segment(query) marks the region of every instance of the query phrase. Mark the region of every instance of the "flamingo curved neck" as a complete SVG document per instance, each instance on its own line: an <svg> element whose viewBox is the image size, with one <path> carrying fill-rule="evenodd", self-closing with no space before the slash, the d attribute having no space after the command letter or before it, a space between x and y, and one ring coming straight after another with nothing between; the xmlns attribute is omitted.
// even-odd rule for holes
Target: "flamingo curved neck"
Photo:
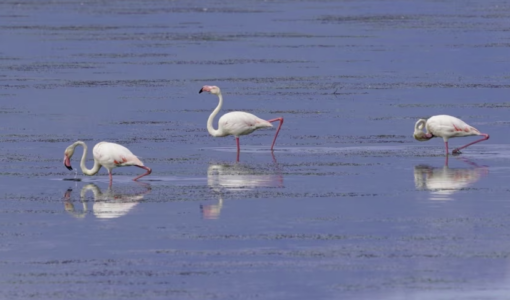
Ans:
<svg viewBox="0 0 510 300"><path fill-rule="evenodd" d="M210 134L215 137L219 137L223 136L221 128L218 128L218 130L214 129L213 124L213 122L215 117L219 112L220 111L223 104L223 98L221 93L219 93L218 96L219 100L219 104L218 105L213 111L209 117L207 123L207 129Z"/></svg>
<svg viewBox="0 0 510 300"><path fill-rule="evenodd" d="M75 148L79 145L83 146L83 153L80 164L80 167L82 171L85 175L90 175L88 176L95 175L100 170L101 166L98 161L94 158L94 165L92 169L88 169L85 164L87 153L88 148L86 144L82 141L78 141L73 144L73 153Z"/></svg>
<svg viewBox="0 0 510 300"><path fill-rule="evenodd" d="M425 119L421 119L417 121L415 125L415 134L417 134L424 131L422 130L425 128L426 130L426 121ZM428 130L427 131L428 133Z"/></svg>

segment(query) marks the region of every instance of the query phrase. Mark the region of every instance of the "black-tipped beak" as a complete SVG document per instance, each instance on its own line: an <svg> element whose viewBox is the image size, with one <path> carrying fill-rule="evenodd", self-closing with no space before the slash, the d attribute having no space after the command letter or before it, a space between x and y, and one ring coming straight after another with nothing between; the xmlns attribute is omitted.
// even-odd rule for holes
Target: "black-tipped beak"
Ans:
<svg viewBox="0 0 510 300"><path fill-rule="evenodd" d="M200 88L199 94L203 92L203 87L201 90Z"/></svg>
<svg viewBox="0 0 510 300"><path fill-rule="evenodd" d="M65 167L69 170L73 170L71 165L70 162L69 157L66 155L65 154L64 160L63 162Z"/></svg>

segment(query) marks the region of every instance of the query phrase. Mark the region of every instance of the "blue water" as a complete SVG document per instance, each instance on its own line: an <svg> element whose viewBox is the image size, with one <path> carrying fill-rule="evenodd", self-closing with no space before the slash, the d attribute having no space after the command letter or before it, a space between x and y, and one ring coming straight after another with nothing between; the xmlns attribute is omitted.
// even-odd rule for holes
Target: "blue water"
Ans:
<svg viewBox="0 0 510 300"><path fill-rule="evenodd" d="M7 1L0 2L0 202L0 299L506 299L509 291L510 221L509 214L510 147L508 143L510 6L506 1L212 1ZM90 147L103 140L124 144L154 171L136 183L130 180L145 171L133 167L115 169L111 188L104 168L93 178L66 169L62 163L64 149L76 140L84 140ZM218 85L226 99L221 113L242 109L265 119L285 117L273 154L269 149L276 129L261 130L241 138L240 162L236 162L235 139L210 137L205 122L219 100L213 95L197 93L203 85ZM452 114L491 136L490 140L465 149L461 155L445 159L442 139L418 142L411 137L417 119L439 114ZM451 150L476 138L450 139ZM71 162L77 169L81 152L79 147ZM89 152L88 167L94 164Z"/></svg>

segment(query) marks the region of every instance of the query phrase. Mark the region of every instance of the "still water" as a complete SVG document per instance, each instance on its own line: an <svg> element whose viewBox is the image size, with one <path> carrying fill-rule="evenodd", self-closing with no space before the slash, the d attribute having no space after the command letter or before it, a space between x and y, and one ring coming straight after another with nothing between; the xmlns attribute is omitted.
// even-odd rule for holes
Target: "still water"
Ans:
<svg viewBox="0 0 510 300"><path fill-rule="evenodd" d="M510 291L510 200L509 85L510 5L507 1L244 1L120 1L8 0L0 2L0 202L0 299L505 299ZM90 147L103 140L124 144L154 171L138 183L130 180L144 171L133 167L115 169L111 188L105 170L90 178L67 170L62 164L64 148L76 140L84 140ZM269 149L275 129L261 130L241 138L241 156L237 164L234 138L212 138L205 129L208 116L217 104L217 97L197 93L203 85L220 85L226 102L222 111L245 110L265 119L286 118L273 153ZM490 140L468 148L460 155L445 160L442 139L421 143L412 138L415 120L437 114L450 114L491 135ZM451 139L451 149L475 138ZM81 147L72 161L77 168Z"/></svg>

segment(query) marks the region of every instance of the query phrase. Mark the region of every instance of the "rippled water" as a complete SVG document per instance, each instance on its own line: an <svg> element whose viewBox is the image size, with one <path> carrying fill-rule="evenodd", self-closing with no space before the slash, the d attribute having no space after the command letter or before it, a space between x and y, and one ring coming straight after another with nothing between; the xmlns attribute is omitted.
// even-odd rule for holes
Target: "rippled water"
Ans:
<svg viewBox="0 0 510 300"><path fill-rule="evenodd" d="M189 1L6 0L0 2L0 152L1 179L0 237L0 299L483 299L506 299L509 290L510 220L509 213L510 147L508 143L510 6L506 1ZM62 164L64 148L79 139L91 145L104 140L125 144L154 171L138 183L130 180L144 171L136 168L115 168L112 187L104 169L94 178L68 171ZM285 120L273 153L268 150L275 130L261 130L241 138L241 157L237 164L234 138L212 138L205 128L207 117L217 104L217 97L197 93L203 85L220 85L226 101L222 111L245 110L267 119L283 116ZM416 119L437 114L452 114L492 136L490 140L471 147L445 162L442 139L421 143L411 137ZM451 139L451 148L474 139ZM80 151L72 160L77 168Z"/></svg>

